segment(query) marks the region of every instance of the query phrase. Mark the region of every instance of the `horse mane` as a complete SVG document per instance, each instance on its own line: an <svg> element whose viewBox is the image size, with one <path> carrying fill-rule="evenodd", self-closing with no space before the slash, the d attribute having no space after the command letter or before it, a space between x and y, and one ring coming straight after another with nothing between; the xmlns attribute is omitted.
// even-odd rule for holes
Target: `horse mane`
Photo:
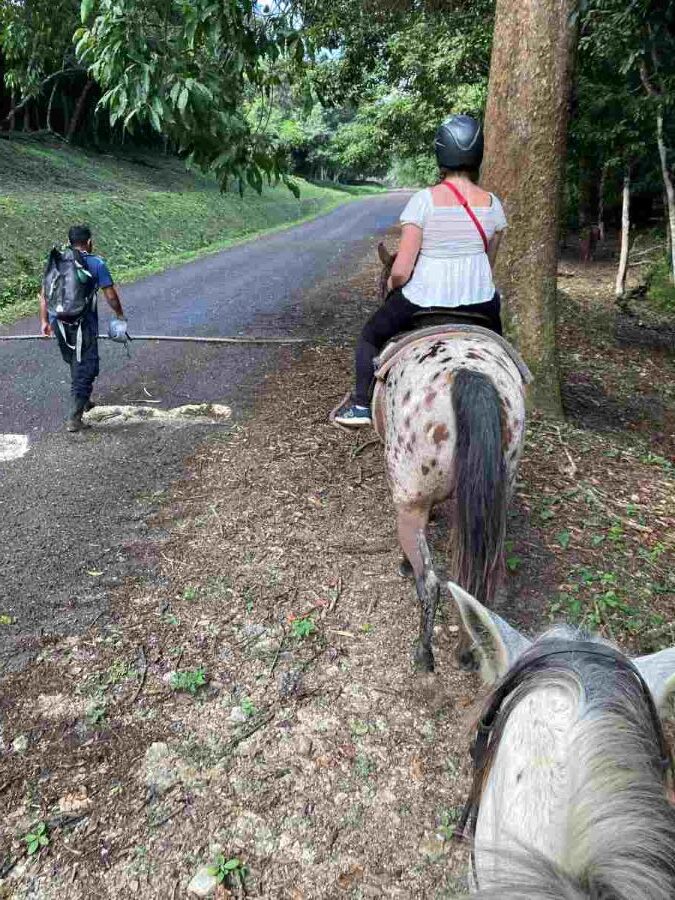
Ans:
<svg viewBox="0 0 675 900"><path fill-rule="evenodd" d="M493 735L492 760L510 712L524 696L543 686L569 684L572 679L579 692L579 714L570 749L578 766L579 776L570 804L564 867L531 848L500 854L498 848L479 852L495 853L508 860L502 885L477 890L476 898L507 900L661 900L675 897L675 812L666 795L664 762L661 758L659 738L640 684L634 673L609 659L581 656L543 660L526 674L504 704ZM558 629L545 635L541 640L561 634Z"/></svg>

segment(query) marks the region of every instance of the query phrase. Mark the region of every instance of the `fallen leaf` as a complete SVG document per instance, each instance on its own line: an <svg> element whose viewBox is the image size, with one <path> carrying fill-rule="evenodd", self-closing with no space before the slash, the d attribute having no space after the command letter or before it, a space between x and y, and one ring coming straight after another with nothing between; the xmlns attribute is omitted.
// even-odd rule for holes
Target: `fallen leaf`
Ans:
<svg viewBox="0 0 675 900"><path fill-rule="evenodd" d="M342 890L349 890L358 882L362 880L364 871L363 867L357 864L356 864L349 869L338 876L337 881L338 887Z"/></svg>
<svg viewBox="0 0 675 900"><path fill-rule="evenodd" d="M419 757L413 756L410 762L410 776L413 781L420 782L424 780L424 769L422 761Z"/></svg>

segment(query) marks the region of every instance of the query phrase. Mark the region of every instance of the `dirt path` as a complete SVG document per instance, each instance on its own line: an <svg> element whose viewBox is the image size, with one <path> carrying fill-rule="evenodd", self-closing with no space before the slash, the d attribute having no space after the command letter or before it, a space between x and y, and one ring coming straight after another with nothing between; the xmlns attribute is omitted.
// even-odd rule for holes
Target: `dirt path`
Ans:
<svg viewBox="0 0 675 900"><path fill-rule="evenodd" d="M140 426L118 427L108 420L96 422L91 430L72 437L62 429L68 401L68 374L55 345L21 342L0 344L0 600L0 612L12 620L0 630L0 673L22 667L32 659L43 634L75 634L106 615L110 590L139 568L124 548L148 541L148 520L171 484L182 475L185 461L204 440L208 426L184 419L179 427L164 427L146 418ZM345 334L344 322L327 297L339 274L358 266L374 242L393 223L405 202L405 193L394 192L357 201L318 218L125 286L123 298L132 333L289 335L322 339ZM148 342L132 344L129 359L121 346L102 344L102 373L95 386L94 399L98 405L131 404L159 411L204 401L232 407L234 420L245 411L263 373L283 368L292 357L292 348L268 346L223 346ZM3 435L24 442L25 456L3 463ZM23 320L7 331L35 332L35 320ZM228 427L224 420L215 424L216 431ZM102 324L109 313L102 309Z"/></svg>
<svg viewBox="0 0 675 900"><path fill-rule="evenodd" d="M393 519L378 446L369 432L351 436L327 427L324 417L350 381L351 353L340 348L315 348L264 383L249 421L199 449L152 524L165 540L135 546L149 572L111 593L112 620L82 636L44 640L37 663L3 684L0 797L7 812L1 825L0 898L181 898L201 866L222 856L244 862L248 895L293 900L341 897L448 898L465 889L466 852L450 840L468 786L468 742L479 688L475 677L456 671L451 653L456 627L449 607L438 617L436 676L413 676L410 653L418 619L411 585L397 577ZM611 335L611 292L602 266L565 281L562 308L563 368L579 420L606 407L619 411L587 428L534 419L530 425L516 503L510 520L507 616L523 627L538 628L554 616L589 623L637 650L674 644L672 574L674 473L665 454L672 438L672 361L638 349L615 351ZM374 283L374 263L340 288L340 312L353 326ZM37 857L27 857L22 837L43 822L50 842ZM436 554L442 562L443 521L431 532ZM627 402L651 398L623 422Z"/></svg>

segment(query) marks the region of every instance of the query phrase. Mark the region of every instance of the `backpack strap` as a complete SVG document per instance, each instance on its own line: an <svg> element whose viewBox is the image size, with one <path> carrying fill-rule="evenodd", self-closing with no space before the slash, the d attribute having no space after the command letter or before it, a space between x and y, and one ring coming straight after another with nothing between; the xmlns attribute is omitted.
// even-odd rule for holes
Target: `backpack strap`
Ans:
<svg viewBox="0 0 675 900"><path fill-rule="evenodd" d="M485 231L479 220L464 196L455 185L447 181L441 182L451 191L472 220L481 237L486 254L487 253L489 244Z"/></svg>

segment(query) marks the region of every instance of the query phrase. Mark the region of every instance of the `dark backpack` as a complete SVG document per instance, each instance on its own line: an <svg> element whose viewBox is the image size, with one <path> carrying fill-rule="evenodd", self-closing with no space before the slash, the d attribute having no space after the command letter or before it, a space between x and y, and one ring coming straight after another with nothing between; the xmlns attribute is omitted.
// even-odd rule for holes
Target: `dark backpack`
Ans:
<svg viewBox="0 0 675 900"><path fill-rule="evenodd" d="M77 325L94 304L95 292L95 283L93 277L84 264L84 256L79 250L69 247L62 251L55 246L49 255L43 279L43 288L49 314L66 325Z"/></svg>

